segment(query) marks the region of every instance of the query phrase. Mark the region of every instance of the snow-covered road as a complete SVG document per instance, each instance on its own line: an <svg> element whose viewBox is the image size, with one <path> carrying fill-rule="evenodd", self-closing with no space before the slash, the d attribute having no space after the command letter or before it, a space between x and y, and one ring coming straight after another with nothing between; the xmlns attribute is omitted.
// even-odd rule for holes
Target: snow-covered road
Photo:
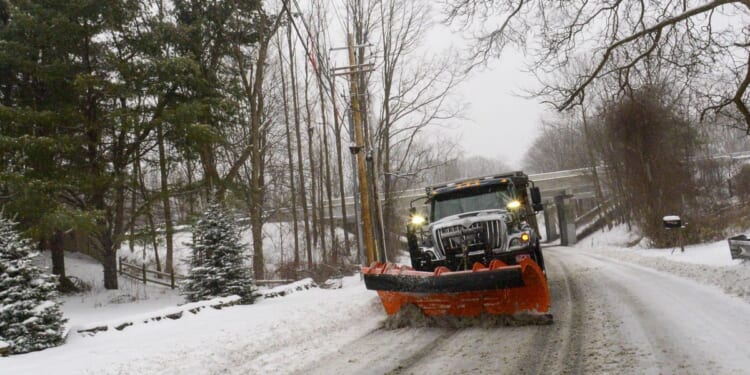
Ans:
<svg viewBox="0 0 750 375"><path fill-rule="evenodd" d="M559 373L750 374L750 306L748 299L727 295L727 288L706 285L712 281L695 273L712 267L672 262L618 250L553 247L545 249L552 300L553 325L461 328L406 328L390 330L378 328L386 317L374 292L366 290L358 277L345 278L342 290L309 290L247 306L236 306L218 311L210 309L172 321L136 325L121 331L110 330L89 338L72 332L66 344L57 348L0 359L0 375L43 374L339 374L536 374ZM738 264L714 269L742 274L737 280L746 280L746 265ZM670 272L676 270L691 277L685 279ZM743 295L745 289L728 289Z"/></svg>
<svg viewBox="0 0 750 375"><path fill-rule="evenodd" d="M549 278L553 301L554 325L457 329L432 328L379 330L341 347L338 351L303 368L299 373L339 374L356 373L402 373L406 374L437 373L445 374L464 373L480 374L484 373L529 374L568 373L740 374L750 372L750 305L735 297L727 296L717 288L707 286L663 272L613 259L590 250L555 247L546 250Z"/></svg>

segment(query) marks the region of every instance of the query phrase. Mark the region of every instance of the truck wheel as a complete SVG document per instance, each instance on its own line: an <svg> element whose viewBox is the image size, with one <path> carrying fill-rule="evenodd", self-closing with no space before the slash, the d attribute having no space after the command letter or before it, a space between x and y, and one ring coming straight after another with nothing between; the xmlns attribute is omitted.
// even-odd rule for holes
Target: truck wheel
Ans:
<svg viewBox="0 0 750 375"><path fill-rule="evenodd" d="M416 251L410 249L409 254L410 252L410 255L411 265L414 270L420 271L421 269L421 258L420 254Z"/></svg>

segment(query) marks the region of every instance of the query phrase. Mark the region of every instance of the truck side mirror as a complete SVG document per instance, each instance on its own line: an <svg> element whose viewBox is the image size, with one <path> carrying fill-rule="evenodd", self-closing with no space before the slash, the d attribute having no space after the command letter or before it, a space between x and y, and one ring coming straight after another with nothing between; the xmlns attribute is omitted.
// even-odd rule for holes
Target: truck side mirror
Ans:
<svg viewBox="0 0 750 375"><path fill-rule="evenodd" d="M540 191L538 187L531 187L530 189L530 193L531 197L532 207L534 211L541 211L544 209L543 208Z"/></svg>
<svg viewBox="0 0 750 375"><path fill-rule="evenodd" d="M541 196L540 191L538 187L531 187L530 190L532 204L541 204Z"/></svg>

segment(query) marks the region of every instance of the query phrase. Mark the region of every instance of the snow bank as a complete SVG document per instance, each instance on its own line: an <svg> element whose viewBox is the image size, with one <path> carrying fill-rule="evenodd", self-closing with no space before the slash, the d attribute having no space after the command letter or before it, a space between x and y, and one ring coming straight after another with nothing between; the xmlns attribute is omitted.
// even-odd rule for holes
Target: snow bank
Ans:
<svg viewBox="0 0 750 375"><path fill-rule="evenodd" d="M598 232L575 246L590 249L607 256L624 261L638 264L694 280L704 284L716 286L731 294L750 302L750 263L731 259L727 240L709 243L686 246L684 254L679 248L673 249L646 249L640 245L629 248L624 246L637 240L637 236L630 234L624 225L615 227L610 231Z"/></svg>
<svg viewBox="0 0 750 375"><path fill-rule="evenodd" d="M176 320L182 317L185 312L197 313L201 310L210 307L218 309L233 305L239 302L241 297L234 295L226 297L220 297L204 301L200 301L181 305L179 306L163 308L154 312L135 315L127 318L114 321L98 323L93 323L86 327L77 330L77 332L82 334L91 335L101 331L108 331L110 327L120 331L130 326L137 324L147 324L150 322L157 322L168 319Z"/></svg>
<svg viewBox="0 0 750 375"><path fill-rule="evenodd" d="M314 288L291 294L284 298L267 299L252 305L238 305L223 310L205 309L199 314L186 314L179 320L164 319L158 324L138 324L121 331L100 333L92 337L72 335L65 345L43 351L0 359L0 373L16 375L50 373L61 375L88 373L107 374L130 373L148 374L175 373L206 374L220 373L233 374L268 373L281 374L299 371L319 358L334 353L342 346L377 329L385 315L375 293L366 290L358 275L342 279L342 289L326 289ZM70 358L86 358L86 361L71 361Z"/></svg>
<svg viewBox="0 0 750 375"><path fill-rule="evenodd" d="M276 287L261 291L262 296L267 299L279 297L283 297L297 292L319 287L315 282L314 282L312 278L306 278L289 284L281 285Z"/></svg>
<svg viewBox="0 0 750 375"><path fill-rule="evenodd" d="M684 246L686 251L682 252L679 247L663 249L646 248L637 235L628 232L624 225L619 225L608 231L600 231L581 241L575 246L582 248L618 250L637 254L644 257L657 257L667 259L671 261L703 265L720 266L737 266L741 264L741 260L732 260L727 240L723 240L709 243ZM632 248L627 245L637 242Z"/></svg>

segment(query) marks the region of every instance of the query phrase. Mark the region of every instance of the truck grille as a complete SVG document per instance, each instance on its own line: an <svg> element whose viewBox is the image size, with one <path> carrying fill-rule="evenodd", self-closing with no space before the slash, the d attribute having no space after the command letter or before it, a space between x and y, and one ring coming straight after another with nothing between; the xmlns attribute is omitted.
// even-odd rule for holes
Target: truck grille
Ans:
<svg viewBox="0 0 750 375"><path fill-rule="evenodd" d="M440 228L435 231L435 242L443 254L452 254L461 253L464 245L466 245L469 252L481 250L484 251L488 244L490 249L496 249L501 247L505 236L505 226L503 222L499 220L491 220L493 221L476 222L470 225L468 228L461 225Z"/></svg>

